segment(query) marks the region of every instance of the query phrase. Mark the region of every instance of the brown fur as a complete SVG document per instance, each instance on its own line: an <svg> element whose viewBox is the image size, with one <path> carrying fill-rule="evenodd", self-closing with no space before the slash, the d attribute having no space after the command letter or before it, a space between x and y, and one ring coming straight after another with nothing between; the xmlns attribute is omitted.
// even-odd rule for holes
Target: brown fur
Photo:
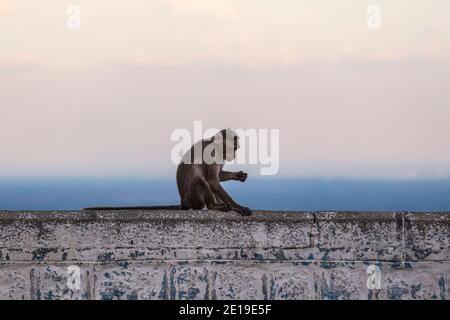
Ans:
<svg viewBox="0 0 450 320"><path fill-rule="evenodd" d="M217 158L222 161L207 164L203 159L202 163L194 163L194 146L186 153L177 169L177 184L181 200L181 209L201 209L206 208L212 210L217 210L226 211L233 210L238 212L243 215L251 215L251 210L236 203L220 184L221 181L234 180L243 182L247 179L247 174L243 172L231 172L223 171L224 161L227 157L226 153L227 147L231 142L233 145L232 155L228 155L228 160L234 159L235 153L239 146L238 137L231 129L224 129L217 135L210 139L200 141L202 154L206 147L213 143L217 143L216 139L221 135L222 139L218 142L223 144L223 155ZM186 163L186 159L190 159L190 163Z"/></svg>

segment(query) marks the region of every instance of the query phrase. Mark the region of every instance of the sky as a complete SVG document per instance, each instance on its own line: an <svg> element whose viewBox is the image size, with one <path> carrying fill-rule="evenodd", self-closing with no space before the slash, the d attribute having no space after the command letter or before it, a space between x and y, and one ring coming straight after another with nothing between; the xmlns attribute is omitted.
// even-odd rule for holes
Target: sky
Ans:
<svg viewBox="0 0 450 320"><path fill-rule="evenodd" d="M174 143L170 139L171 133L178 128L193 130L194 120L203 121L205 128L280 129L280 177L327 177L373 179L450 179L450 41L449 2L442 0L339 1L311 0L131 0L125 1L77 0L0 0L0 176L137 176L158 177L173 176L175 165L169 160ZM67 8L76 4L81 10L81 30L72 30L67 27ZM380 30L367 29L367 7L377 5L381 10ZM244 166L250 173L258 174L257 166Z"/></svg>

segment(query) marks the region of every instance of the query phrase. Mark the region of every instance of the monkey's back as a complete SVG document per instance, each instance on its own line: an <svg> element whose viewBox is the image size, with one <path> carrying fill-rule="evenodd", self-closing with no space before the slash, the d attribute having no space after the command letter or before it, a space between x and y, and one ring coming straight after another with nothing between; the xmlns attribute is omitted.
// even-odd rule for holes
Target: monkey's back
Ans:
<svg viewBox="0 0 450 320"><path fill-rule="evenodd" d="M190 150L185 153L180 163L177 168L176 177L178 190L180 195L181 205L182 208L188 208L189 204L187 198L188 193L189 195L189 187L192 186L195 179L205 179L206 173L206 165L203 161L203 150L211 141L200 140L192 146ZM197 160L195 152L196 144L202 152L198 156L202 158Z"/></svg>
<svg viewBox="0 0 450 320"><path fill-rule="evenodd" d="M182 206L183 204L183 199L187 193L188 186L190 173L189 166L189 165L184 163L180 163L177 168L176 177L177 185L181 200Z"/></svg>
<svg viewBox="0 0 450 320"><path fill-rule="evenodd" d="M178 191L179 191L181 207L184 209L189 207L188 199L188 195L190 191L189 188L193 186L194 179L204 179L204 164L190 164L180 163L177 168L176 176Z"/></svg>

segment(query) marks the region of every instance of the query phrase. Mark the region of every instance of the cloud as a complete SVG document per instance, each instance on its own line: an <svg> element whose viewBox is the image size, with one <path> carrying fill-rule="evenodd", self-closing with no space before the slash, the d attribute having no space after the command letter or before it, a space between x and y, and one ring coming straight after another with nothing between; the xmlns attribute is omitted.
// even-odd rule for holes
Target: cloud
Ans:
<svg viewBox="0 0 450 320"><path fill-rule="evenodd" d="M347 61L373 63L378 63L424 61L444 61L448 57L449 53L441 39L434 37L427 37L408 47L399 45L395 46L388 45L382 46L376 46L368 45L362 41L356 42L344 42L337 46L337 50L328 56L329 60L334 62Z"/></svg>
<svg viewBox="0 0 450 320"><path fill-rule="evenodd" d="M10 0L0 0L0 16L4 16L8 15L11 11L11 5L9 1Z"/></svg>
<svg viewBox="0 0 450 320"><path fill-rule="evenodd" d="M17 53L13 55L0 55L0 68L3 70L17 71L22 70L27 70L33 68L37 66L37 59L33 54L27 53L21 52L23 53Z"/></svg>
<svg viewBox="0 0 450 320"><path fill-rule="evenodd" d="M271 16L268 8L263 6L256 11L253 10L251 5L246 5L238 2L221 0L216 1L188 0L169 0L165 2L173 12L167 18L174 22L171 26L178 26L164 30L164 39L172 39L169 46L164 41L163 46L156 47L152 45L150 50L145 44L131 54L131 63L141 65L175 65L198 64L212 64L216 63L246 67L282 66L296 64L303 58L300 42L288 26L295 22L292 17L280 19L286 8L277 8L282 11L277 15Z"/></svg>
<svg viewBox="0 0 450 320"><path fill-rule="evenodd" d="M296 64L303 58L300 42L295 30L292 33L291 25L297 23L297 19L303 20L303 14L295 17L286 17L287 8L283 6L271 9L264 4L255 11L254 2L246 3L224 0L211 1L195 0L168 0L164 2L170 8L171 12L168 16L168 20L173 21L172 27L164 30L164 39L172 39L170 45L148 48L144 46L133 52L130 59L132 64L147 65L160 65L211 64L218 63L245 67L282 66ZM277 14L271 15L271 10L279 10Z"/></svg>
<svg viewBox="0 0 450 320"><path fill-rule="evenodd" d="M108 171L160 169L167 165L171 145L167 142L172 128L189 127L194 120L205 120L205 127L279 128L281 133L281 157L288 174L295 174L299 163L313 163L305 172L336 174L351 175L358 163L379 163L380 167L360 167L358 175L432 175L420 168L439 169L438 176L447 176L450 170L450 136L448 99L449 31L445 19L435 20L445 11L429 4L426 21L412 19L404 25L396 20L398 16L410 16L403 7L388 14L396 19L378 32L367 31L364 23L365 5L361 5L360 15L337 2L325 11L317 2L289 0L285 2L252 0L177 0L133 1L133 6L105 1L83 2L83 11L87 18L82 32L74 33L66 29L64 3L56 6L53 0L42 1L45 5L22 1L0 0L2 15L13 5L14 20L1 17L0 84L2 103L0 121L0 171L44 168L50 172L57 166L63 168L79 167L94 172L99 168ZM320 159L326 159L330 162L320 166ZM440 60L446 63L425 63Z"/></svg>
<svg viewBox="0 0 450 320"><path fill-rule="evenodd" d="M170 7L174 12L179 14L190 15L190 14L208 16L215 18L226 19L237 19L239 16L239 12L236 6L233 2L234 1L224 0L207 1L201 0L167 0Z"/></svg>

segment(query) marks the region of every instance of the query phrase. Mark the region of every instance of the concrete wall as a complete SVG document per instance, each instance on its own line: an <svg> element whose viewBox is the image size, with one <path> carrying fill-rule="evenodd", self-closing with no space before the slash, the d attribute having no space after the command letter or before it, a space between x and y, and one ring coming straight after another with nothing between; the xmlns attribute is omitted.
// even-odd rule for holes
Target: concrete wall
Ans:
<svg viewBox="0 0 450 320"><path fill-rule="evenodd" d="M0 298L5 299L276 299L448 299L450 278L449 213L319 212L257 212L251 217L241 217L233 213L190 211L155 212L136 211L102 212L0 212ZM373 264L381 268L381 289L367 289L367 267ZM76 285L76 273L69 276L70 266L78 266L80 271L80 290Z"/></svg>

